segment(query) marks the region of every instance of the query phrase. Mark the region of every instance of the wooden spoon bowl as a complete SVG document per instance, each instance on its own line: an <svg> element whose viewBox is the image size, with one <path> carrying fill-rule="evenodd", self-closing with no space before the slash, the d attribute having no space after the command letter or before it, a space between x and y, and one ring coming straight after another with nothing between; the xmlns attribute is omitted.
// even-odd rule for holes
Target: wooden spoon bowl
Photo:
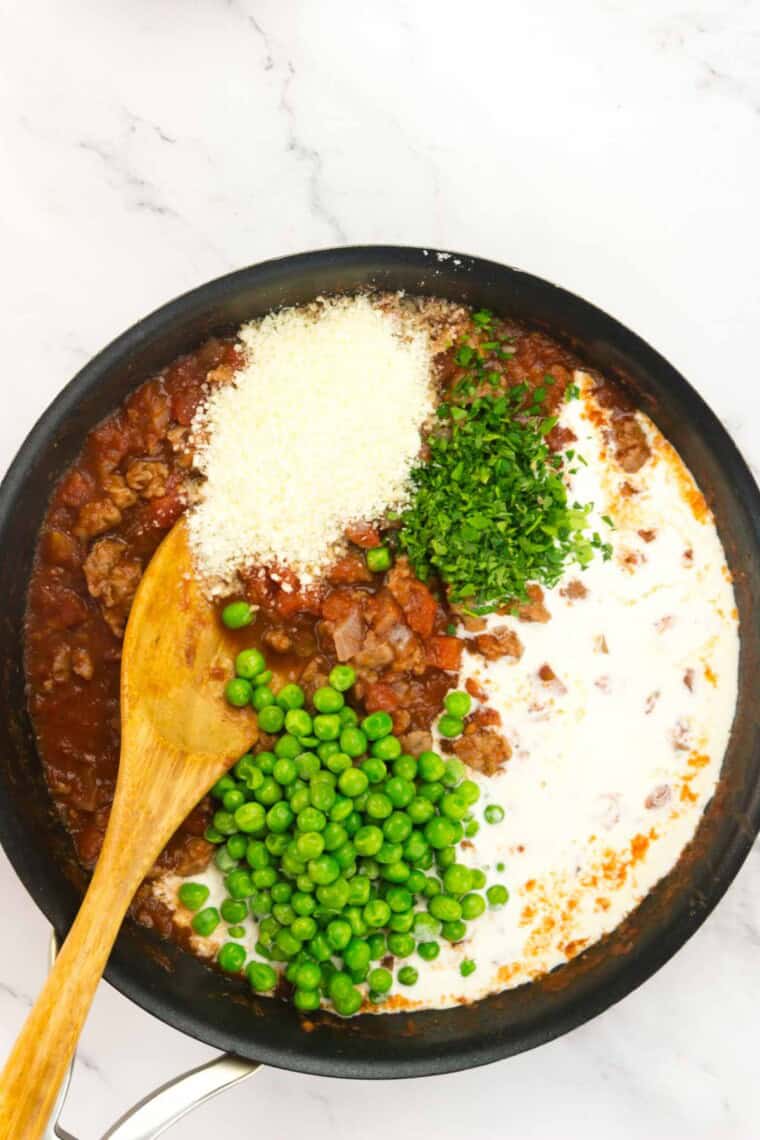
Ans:
<svg viewBox="0 0 760 1140"><path fill-rule="evenodd" d="M121 674L121 752L116 790L104 842L90 886L74 924L0 1076L0 1140L36 1140L42 1134L124 916L139 885L174 832L212 785L257 739L257 721L251 709L232 709L224 699L224 684L231 674L230 651L212 604L207 601L194 578L185 522L180 520L164 540L151 561L135 596L124 640Z"/></svg>

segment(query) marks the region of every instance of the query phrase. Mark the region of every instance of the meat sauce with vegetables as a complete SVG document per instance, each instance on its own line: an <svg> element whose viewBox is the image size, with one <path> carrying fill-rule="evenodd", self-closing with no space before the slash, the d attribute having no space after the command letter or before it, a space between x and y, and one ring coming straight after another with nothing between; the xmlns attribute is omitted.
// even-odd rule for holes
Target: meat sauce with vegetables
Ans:
<svg viewBox="0 0 760 1140"><path fill-rule="evenodd" d="M42 526L29 591L26 624L26 663L29 707L48 786L83 866L92 867L100 850L115 787L119 750L119 675L122 638L132 599L153 551L185 509L193 478L189 428L208 387L228 381L241 360L234 340L212 339L195 352L181 357L144 385L87 437L81 454L55 488ZM319 583L304 590L287 570L259 567L246 573L242 583L246 599L259 610L254 626L231 635L235 653L249 645L263 650L279 682L298 681L309 696L323 684L334 665L349 662L358 676L352 697L360 714L387 711L407 751L416 755L431 746L430 727L459 671L463 653L519 657L523 649L512 631L479 634L478 618L466 617L464 637L455 635L461 614L450 606L434 577L420 582L404 555L388 560L384 533L360 519L346 529L347 550ZM574 361L567 351L542 334L505 324L514 351L499 371L499 383L540 388L549 373L554 385L545 392L548 412L558 404L571 380ZM206 800L194 810L162 854L153 873L192 874L206 866L213 848L203 837L212 813ZM499 730L499 713L482 707L468 721L456 752L468 764L486 774L496 771L511 752ZM616 408L611 424L623 470L635 471L647 458L647 444L638 422L615 390L606 385L603 397ZM453 349L435 359L440 394L448 392L464 374ZM136 904L137 917L168 932L171 920L143 891ZM519 615L528 621L547 621L540 587L534 586ZM548 435L549 446L557 451L572 444L572 434L557 426Z"/></svg>

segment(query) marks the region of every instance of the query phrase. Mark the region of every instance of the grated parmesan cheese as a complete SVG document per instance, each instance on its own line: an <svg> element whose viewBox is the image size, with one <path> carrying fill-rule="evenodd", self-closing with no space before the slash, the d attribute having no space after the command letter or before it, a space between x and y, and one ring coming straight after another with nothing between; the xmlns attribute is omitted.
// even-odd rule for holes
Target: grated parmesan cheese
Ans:
<svg viewBox="0 0 760 1140"><path fill-rule="evenodd" d="M312 581L337 557L346 524L356 520L372 520L406 503L408 474L420 448L420 430L433 411L432 350L426 331L395 314L379 310L365 296L322 302L318 308L285 310L243 327L240 334L246 360L229 385L213 390L198 411L192 427L195 465L204 477L200 500L188 515L190 539L198 571L216 593L233 584L238 571L252 564L288 566L305 585Z"/></svg>

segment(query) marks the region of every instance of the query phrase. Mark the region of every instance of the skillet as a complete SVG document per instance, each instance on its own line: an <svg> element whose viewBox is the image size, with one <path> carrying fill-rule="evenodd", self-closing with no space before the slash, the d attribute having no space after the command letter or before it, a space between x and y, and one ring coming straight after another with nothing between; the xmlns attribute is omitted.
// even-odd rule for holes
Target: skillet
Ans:
<svg viewBox="0 0 760 1140"><path fill-rule="evenodd" d="M214 1047L256 1061L306 1073L353 1078L399 1078L455 1071L517 1054L569 1031L624 997L655 972L699 927L734 878L760 827L760 729L752 685L760 664L760 631L757 620L760 585L760 495L749 470L722 425L686 380L644 341L588 302L542 279L487 260L407 247L369 246L311 252L263 263L212 281L167 304L132 327L88 363L53 402L27 437L0 487L0 842L28 891L62 938L73 918L86 882L46 790L25 707L22 655L25 598L36 534L52 487L76 455L87 432L151 374L214 333L226 332L279 306L306 303L321 294L350 292L369 287L437 295L514 317L568 344L584 363L620 383L681 453L711 504L733 576L742 627L738 707L719 785L694 838L674 869L613 934L542 979L473 1004L445 1010L340 1019L324 1011L302 1016L290 1006L251 994L243 980L220 976L172 943L127 920L112 955L105 977L122 993L170 1025Z"/></svg>

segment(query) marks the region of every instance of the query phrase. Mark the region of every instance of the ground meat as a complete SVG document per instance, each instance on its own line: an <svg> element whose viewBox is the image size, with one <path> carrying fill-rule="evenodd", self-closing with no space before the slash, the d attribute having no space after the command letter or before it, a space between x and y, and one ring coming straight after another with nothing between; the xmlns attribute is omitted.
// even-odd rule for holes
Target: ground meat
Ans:
<svg viewBox="0 0 760 1140"><path fill-rule="evenodd" d="M82 555L82 548L75 538L64 531L56 529L50 529L45 532L41 541L41 554L45 562L52 566L59 566L72 569L80 565Z"/></svg>
<svg viewBox="0 0 760 1140"><path fill-rule="evenodd" d="M82 540L88 540L116 527L121 521L122 515L118 507L109 499L100 499L85 504L79 512L74 530L74 534Z"/></svg>
<svg viewBox="0 0 760 1140"><path fill-rule="evenodd" d="M69 679L71 672L71 649L67 644L63 643L57 647L53 654L50 674L52 681L56 684L61 684L65 682Z"/></svg>
<svg viewBox="0 0 760 1140"><path fill-rule="evenodd" d="M556 424L546 436L546 441L549 447L552 452L557 452L565 450L571 444L577 440L575 433L571 429Z"/></svg>
<svg viewBox="0 0 760 1140"><path fill-rule="evenodd" d="M462 761L470 767L488 776L493 775L511 757L511 746L500 734L486 729L480 729L471 724L456 744L456 753Z"/></svg>
<svg viewBox="0 0 760 1140"><path fill-rule="evenodd" d="M560 589L560 594L565 597L571 600L577 600L585 598L589 592L584 584L578 579L574 579L565 586Z"/></svg>
<svg viewBox="0 0 760 1140"><path fill-rule="evenodd" d="M81 678L88 681L92 679L94 675L94 667L91 655L87 649L82 647L77 647L72 650L71 660L72 660L72 671Z"/></svg>
<svg viewBox="0 0 760 1140"><path fill-rule="evenodd" d="M611 427L615 445L615 457L620 466L628 473L636 473L650 457L651 453L645 434L634 414L623 414L612 417Z"/></svg>
<svg viewBox="0 0 760 1140"><path fill-rule="evenodd" d="M169 476L169 469L166 463L150 460L133 460L129 465L126 475L126 481L129 487L143 498L148 500L159 498L165 494L167 481Z"/></svg>
<svg viewBox="0 0 760 1140"><path fill-rule="evenodd" d="M529 601L518 606L518 618L523 621L544 623L550 620L551 616L544 603L544 594L540 585L533 583L527 586Z"/></svg>
<svg viewBox="0 0 760 1140"><path fill-rule="evenodd" d="M124 477L115 471L104 476L102 481L104 490L108 493L109 497L119 510L124 510L134 505L137 501L138 495L128 486Z"/></svg>
<svg viewBox="0 0 760 1140"><path fill-rule="evenodd" d="M486 699L487 693L476 679L471 677L466 680L465 686L466 690L474 699L482 701Z"/></svg>
<svg viewBox="0 0 760 1140"><path fill-rule="evenodd" d="M331 567L327 574L327 578L330 583L336 585L345 585L369 583L373 580L371 572L369 571L363 558L358 552L349 552Z"/></svg>
<svg viewBox="0 0 760 1140"><path fill-rule="evenodd" d="M426 731L416 730L408 733L401 738L402 744L406 753L417 756L424 751L428 751L432 749L433 742L431 734Z"/></svg>
<svg viewBox="0 0 760 1140"><path fill-rule="evenodd" d="M370 630L365 637L359 651L351 658L357 666L373 669L381 668L390 664L394 659L394 651L388 643L377 635L374 631Z"/></svg>
<svg viewBox="0 0 760 1140"><path fill-rule="evenodd" d="M475 644L478 652L488 660L494 660L507 656L518 659L522 656L524 650L521 641L514 631L505 626L496 628L493 632L479 635L475 638Z"/></svg>
<svg viewBox="0 0 760 1140"><path fill-rule="evenodd" d="M118 637L123 631L131 604L142 574L142 567L139 559L128 557L126 543L119 539L102 539L94 544L84 563L84 572L90 594L102 603L104 620Z"/></svg>
<svg viewBox="0 0 760 1140"><path fill-rule="evenodd" d="M642 540L647 543L651 543L654 539L656 537L657 531L653 529L639 529L638 533Z"/></svg>
<svg viewBox="0 0 760 1140"><path fill-rule="evenodd" d="M387 575L387 587L402 609L407 623L412 630L423 637L429 637L433 632L435 623L437 607L435 599L426 586L416 578L406 558L401 556Z"/></svg>
<svg viewBox="0 0 760 1140"><path fill-rule="evenodd" d="M553 669L547 664L543 664L538 671L539 678L545 683L550 683L557 680L557 676Z"/></svg>
<svg viewBox="0 0 760 1140"><path fill-rule="evenodd" d="M262 636L262 641L268 646L278 653L285 653L291 650L293 643L292 638L281 628L273 628L266 631Z"/></svg>

